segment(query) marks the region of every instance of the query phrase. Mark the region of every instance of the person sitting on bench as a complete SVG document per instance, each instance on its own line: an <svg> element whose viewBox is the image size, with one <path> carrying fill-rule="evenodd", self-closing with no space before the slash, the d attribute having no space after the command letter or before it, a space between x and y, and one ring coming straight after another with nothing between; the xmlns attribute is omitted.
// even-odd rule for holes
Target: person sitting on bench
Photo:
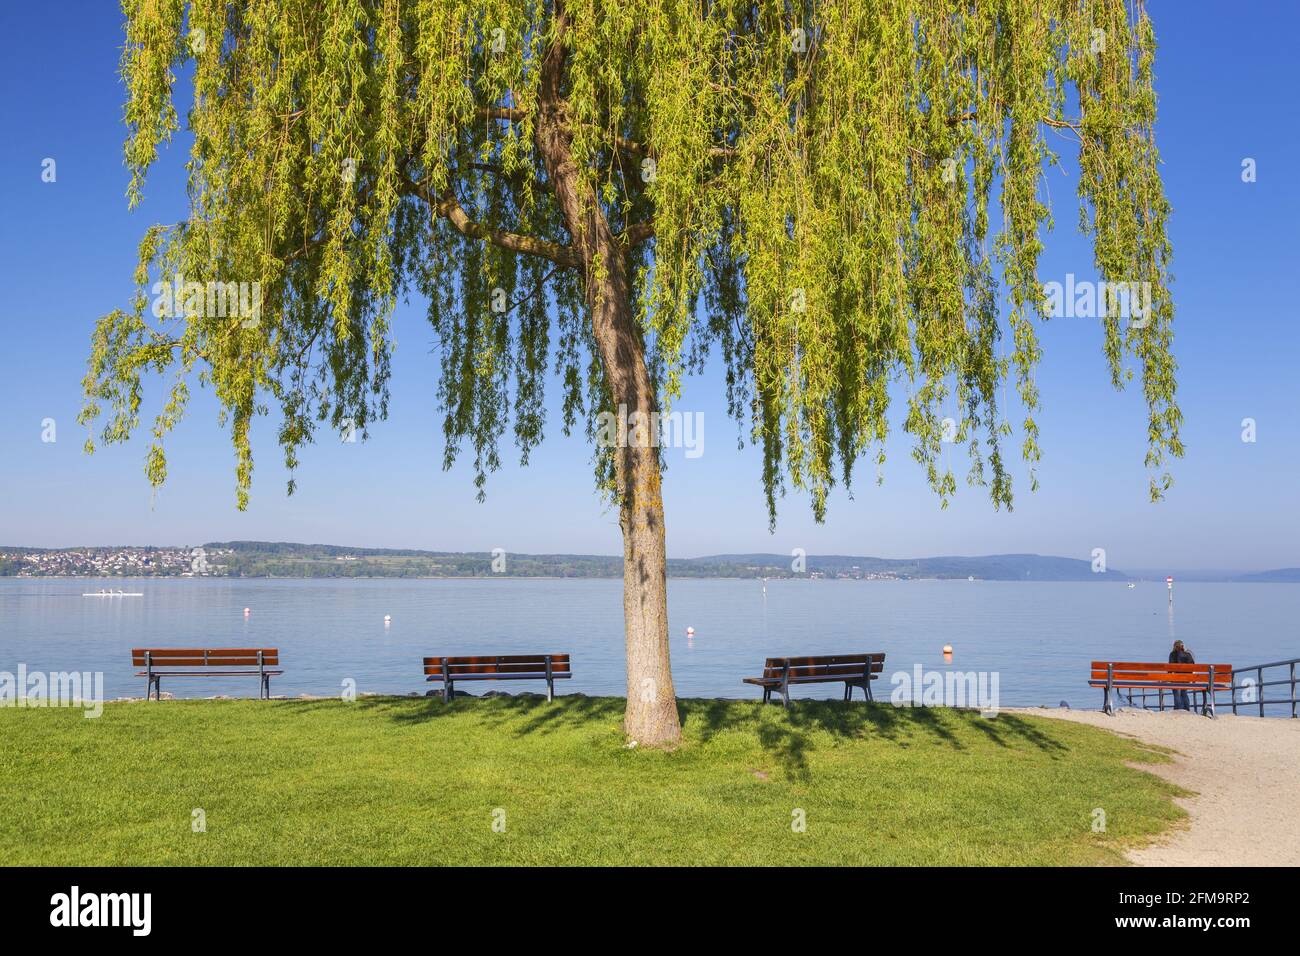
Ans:
<svg viewBox="0 0 1300 956"><path fill-rule="evenodd" d="M1191 652L1187 650L1181 640L1175 640L1173 647L1169 655L1168 662L1172 664L1189 663L1195 663L1194 657ZM1177 689L1173 691L1174 701L1174 709L1190 710L1190 701L1189 692L1184 689Z"/></svg>

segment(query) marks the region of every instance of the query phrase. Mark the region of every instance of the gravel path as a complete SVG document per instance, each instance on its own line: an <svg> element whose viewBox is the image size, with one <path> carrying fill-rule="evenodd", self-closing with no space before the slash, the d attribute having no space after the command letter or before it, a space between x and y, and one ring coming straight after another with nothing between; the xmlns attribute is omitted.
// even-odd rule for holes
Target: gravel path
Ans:
<svg viewBox="0 0 1300 956"><path fill-rule="evenodd" d="M1156 866L1259 865L1300 866L1300 720L1220 715L1216 721L1188 712L1122 710L1112 718L1099 712L1031 709L1025 713L1089 724L1177 751L1173 763L1142 767L1196 795L1176 800L1190 814L1189 826L1169 832L1159 843L1126 853L1137 865Z"/></svg>

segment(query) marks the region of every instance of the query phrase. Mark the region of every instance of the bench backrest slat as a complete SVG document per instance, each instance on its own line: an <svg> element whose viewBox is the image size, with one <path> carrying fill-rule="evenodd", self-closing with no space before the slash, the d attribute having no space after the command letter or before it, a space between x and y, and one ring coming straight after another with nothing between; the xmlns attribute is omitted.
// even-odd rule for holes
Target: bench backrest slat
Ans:
<svg viewBox="0 0 1300 956"><path fill-rule="evenodd" d="M780 678L785 674L788 663L790 678L861 676L866 671L869 661L870 673L878 674L883 672L885 653L869 653L779 658L767 658L764 667L764 678Z"/></svg>
<svg viewBox="0 0 1300 956"><path fill-rule="evenodd" d="M136 648L131 651L133 666L146 667L146 653L152 667L213 667L258 666L261 653L261 664L268 666L279 665L278 648Z"/></svg>
<svg viewBox="0 0 1300 956"><path fill-rule="evenodd" d="M452 677L470 675L501 674L505 675L540 674L545 675L547 671L547 655L543 654L528 655L427 657L423 659L425 675L441 675L445 673ZM550 655L551 674L558 675L572 673L569 654Z"/></svg>
<svg viewBox="0 0 1300 956"><path fill-rule="evenodd" d="M1145 683L1192 684L1205 684L1213 667L1215 686L1230 687L1233 677L1233 666L1225 663L1110 662L1102 661L1091 661L1091 680L1104 681L1110 678L1116 683L1141 682Z"/></svg>

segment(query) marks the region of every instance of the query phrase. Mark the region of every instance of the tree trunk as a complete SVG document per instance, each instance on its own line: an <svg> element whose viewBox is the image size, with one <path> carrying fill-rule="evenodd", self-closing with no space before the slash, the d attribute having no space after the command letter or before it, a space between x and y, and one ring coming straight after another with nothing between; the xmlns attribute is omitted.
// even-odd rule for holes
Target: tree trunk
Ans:
<svg viewBox="0 0 1300 956"><path fill-rule="evenodd" d="M626 251L612 232L595 196L573 161L571 121L561 91L564 63L563 36L568 18L557 6L555 36L542 64L535 139L568 229L583 264L585 292L594 338L617 412L638 415L647 424L657 412L642 339L633 311ZM647 443L621 440L614 450L617 489L624 546L624 603L627 680L626 734L642 746L668 747L681 739L670 663L667 616L665 526L658 449Z"/></svg>

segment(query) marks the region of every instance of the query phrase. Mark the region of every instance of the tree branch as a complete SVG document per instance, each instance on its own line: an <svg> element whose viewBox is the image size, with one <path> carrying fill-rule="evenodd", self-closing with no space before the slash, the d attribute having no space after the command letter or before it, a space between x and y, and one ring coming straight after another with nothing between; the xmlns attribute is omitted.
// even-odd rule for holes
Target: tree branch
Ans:
<svg viewBox="0 0 1300 956"><path fill-rule="evenodd" d="M448 192L430 205L436 214L448 220L465 237L488 241L501 248L545 258L561 266L576 268L580 267L580 261L575 251L569 247L530 236L492 228L470 219L455 197Z"/></svg>
<svg viewBox="0 0 1300 956"><path fill-rule="evenodd" d="M527 116L527 111L521 108L503 107L476 107L476 114L479 118L501 120L509 122L519 122ZM613 138L614 145L622 151L640 156L656 156L653 147L616 134ZM713 146L708 151L710 157L730 159L738 153L734 148L725 146Z"/></svg>
<svg viewBox="0 0 1300 956"><path fill-rule="evenodd" d="M652 220L628 226L617 238L620 242L624 243L630 248L638 245L655 235L655 226Z"/></svg>
<svg viewBox="0 0 1300 956"><path fill-rule="evenodd" d="M429 196L426 190L408 178L407 184L411 192L428 200L432 213L445 219L465 237L487 241L503 249L541 257L567 268L577 268L581 265L579 257L572 247L530 236L493 228L471 219L460 204L449 187L441 196L435 199Z"/></svg>
<svg viewBox="0 0 1300 956"><path fill-rule="evenodd" d="M526 110L520 108L502 107L476 107L476 113L479 118L502 120L510 122L516 122L522 120L526 115Z"/></svg>
<svg viewBox="0 0 1300 956"><path fill-rule="evenodd" d="M1044 117L1039 120L1045 125L1054 128L1070 129L1079 132L1082 124L1082 120L1076 121L1058 120L1048 117ZM977 111L972 110L950 116L945 121L949 127L954 127L963 122L974 120L978 117ZM993 104L1000 109L1003 104L995 100Z"/></svg>
<svg viewBox="0 0 1300 956"><path fill-rule="evenodd" d="M499 165L490 163L473 162L468 164L468 168L484 172L492 173L511 185L521 189L524 184L520 175L511 175ZM553 188L550 184L534 177L532 184L533 188L543 192L552 192Z"/></svg>
<svg viewBox="0 0 1300 956"><path fill-rule="evenodd" d="M613 139L614 145L622 151L638 156L656 157L657 153L653 146L621 136L615 135ZM708 148L708 155L712 158L730 159L737 155L737 151L734 147L722 146L716 146Z"/></svg>

